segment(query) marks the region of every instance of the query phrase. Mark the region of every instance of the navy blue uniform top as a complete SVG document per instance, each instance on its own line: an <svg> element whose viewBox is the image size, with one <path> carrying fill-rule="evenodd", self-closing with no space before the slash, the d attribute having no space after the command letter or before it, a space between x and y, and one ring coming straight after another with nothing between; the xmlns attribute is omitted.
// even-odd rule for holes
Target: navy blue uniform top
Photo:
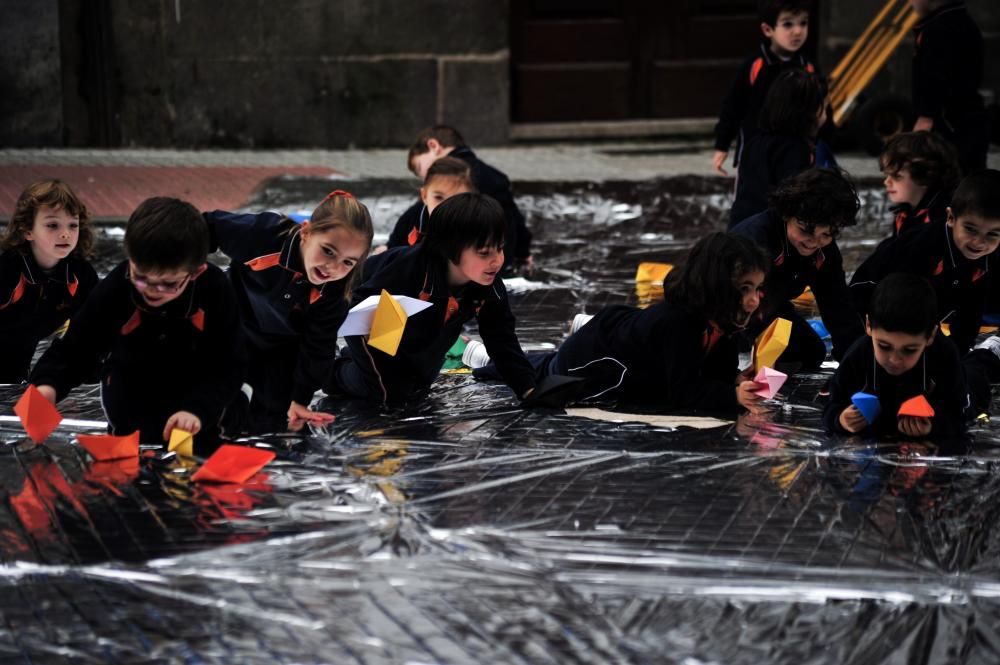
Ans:
<svg viewBox="0 0 1000 665"><path fill-rule="evenodd" d="M18 382L26 378L31 359L38 342L54 332L79 309L99 280L95 270L86 260L72 256L60 260L51 270L45 271L39 267L31 251L23 252L10 250L0 255L0 344L6 357L0 365L12 371L13 375L0 378L4 382Z"/></svg>
<svg viewBox="0 0 1000 665"><path fill-rule="evenodd" d="M798 136L763 131L757 134L748 142L741 155L735 200L730 213L729 227L734 226L746 218L767 210L769 192L787 177L795 175L813 166L815 159L814 146L807 140Z"/></svg>
<svg viewBox="0 0 1000 665"><path fill-rule="evenodd" d="M176 299L156 308L149 308L129 280L127 260L118 265L97 286L71 322L65 335L54 342L39 360L31 374L32 384L53 386L60 400L74 388L99 372L102 382L131 394L137 411L141 411L145 403L171 402L173 412L184 410L193 413L205 423L213 422L238 393L242 380L245 351L240 330L239 315L232 288L219 268L209 264L204 273L190 281Z"/></svg>
<svg viewBox="0 0 1000 665"><path fill-rule="evenodd" d="M526 225L525 218L514 201L509 178L500 171L480 160L470 148L462 146L453 150L448 156L459 158L469 164L473 182L480 193L490 196L501 205L507 220L505 243L505 267L516 260L523 260L530 256L532 235ZM386 245L392 247L413 245L419 238L427 217L426 206L418 199L398 220Z"/></svg>
<svg viewBox="0 0 1000 665"><path fill-rule="evenodd" d="M439 373L446 354L461 333L463 325L473 318L477 319L479 332L490 356L507 385L520 397L535 385L535 371L524 355L515 332L515 321L502 280L497 277L491 286L469 283L453 291L449 287L447 266L420 245L412 247L391 249L366 262L364 283L356 289L354 301L359 302L369 296L380 294L383 289L394 295L403 295L431 302L431 307L409 317L397 354L392 356L367 345L363 336L347 337L347 354L360 366L374 385L372 392L386 402L403 400L429 387Z"/></svg>
<svg viewBox="0 0 1000 665"><path fill-rule="evenodd" d="M952 339L962 354L968 351L978 334L987 297L993 277L990 273L993 258L991 254L974 261L965 258L953 243L951 230L946 223L938 221L923 225L904 234L884 240L853 274L851 282L851 289L857 310L866 314L871 294L879 281L890 273L901 272L913 274L926 278L936 293L940 322L949 324Z"/></svg>
<svg viewBox="0 0 1000 665"><path fill-rule="evenodd" d="M968 402L965 376L958 351L950 339L939 333L914 367L900 376L891 376L875 360L872 338L866 335L855 342L846 353L833 377L830 387L830 398L823 415L825 427L830 432L849 434L838 424L841 412L852 404L851 397L858 392L873 394L879 398L881 412L874 422L857 434L881 436L898 433L898 411L903 402L919 395L925 396L934 410L931 435L936 437L958 435L965 431L965 409Z"/></svg>
<svg viewBox="0 0 1000 665"><path fill-rule="evenodd" d="M807 286L812 289L822 319L832 338L833 356L839 360L856 338L864 333L863 323L852 305L851 293L847 286L842 257L835 241L808 257L801 256L788 242L785 222L775 212L768 210L745 220L732 229L733 233L750 238L768 253L772 262L765 283L765 295L754 317L764 322L772 320L781 306L802 294Z"/></svg>
<svg viewBox="0 0 1000 665"><path fill-rule="evenodd" d="M311 284L305 275L300 243L300 228L296 223L277 213L243 214L216 211L204 214L212 233L212 250L220 250L232 259L228 274L235 289L241 312L243 327L250 349L268 349L293 343L299 346L298 358L293 371L294 387L289 399L307 405L316 391L326 382L337 354L337 332L347 315L350 306L344 295L345 279L326 283L318 287Z"/></svg>
<svg viewBox="0 0 1000 665"><path fill-rule="evenodd" d="M979 90L982 84L984 65L984 50L981 32L966 9L965 2L950 2L932 12L915 25L916 46L913 61L913 98L914 110L917 115L934 118L936 125L943 122L950 128L950 120L958 120L963 114L981 112L984 106Z"/></svg>
<svg viewBox="0 0 1000 665"><path fill-rule="evenodd" d="M902 203L892 206L890 210L894 215L892 236L899 235L933 222L946 223L947 219L947 209L950 204L950 196L947 192L935 191L928 191L917 205L913 206L907 203Z"/></svg>
<svg viewBox="0 0 1000 665"><path fill-rule="evenodd" d="M736 377L738 373L738 348L733 336L724 334L704 317L678 305L661 302L645 309L622 305L603 308L585 325L563 342L558 351L558 370L571 375L588 363L610 357L626 367L620 387L608 395L618 395L621 402L656 406L668 409L692 409L719 412L736 412L740 408L736 398Z"/></svg>
<svg viewBox="0 0 1000 665"><path fill-rule="evenodd" d="M758 117L768 91L776 79L785 71L792 69L803 69L810 72L817 72L815 65L807 60L800 50L787 60L783 60L771 51L769 42L761 42L757 52L742 63L724 99L715 131L715 150L728 151L734 139L741 138L736 150L738 155L741 146L746 145L758 129Z"/></svg>

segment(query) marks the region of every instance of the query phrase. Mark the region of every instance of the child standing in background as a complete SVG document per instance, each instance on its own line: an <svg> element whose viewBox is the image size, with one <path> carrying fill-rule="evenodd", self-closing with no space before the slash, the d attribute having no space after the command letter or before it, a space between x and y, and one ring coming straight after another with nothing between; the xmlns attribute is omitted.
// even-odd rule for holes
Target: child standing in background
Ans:
<svg viewBox="0 0 1000 665"><path fill-rule="evenodd" d="M387 245L379 250L401 246L413 246L420 238L427 218L440 203L457 194L476 191L470 166L466 162L454 157L442 157L434 162L427 170L423 185L420 190L421 207L414 206L410 208L400 217L388 239Z"/></svg>
<svg viewBox="0 0 1000 665"><path fill-rule="evenodd" d="M38 342L53 333L77 312L98 281L97 274L87 260L92 252L94 237L86 207L66 183L56 180L46 180L28 186L18 198L13 215L0 242L0 342L5 350L0 356L0 383L19 383L27 378L31 361Z"/></svg>
<svg viewBox="0 0 1000 665"><path fill-rule="evenodd" d="M956 146L963 173L968 175L985 167L990 138L989 116L979 91L983 81L984 63L984 50L981 32L962 1L946 0L909 0L920 18L914 29L916 46L913 59L913 104L917 118L913 131L932 131L945 137Z"/></svg>
<svg viewBox="0 0 1000 665"><path fill-rule="evenodd" d="M349 193L338 190L328 195L301 226L279 213L240 214L218 211L204 214L212 236L212 250L220 250L232 259L227 275L235 289L250 359L246 380L252 390L249 401L240 394L227 417L226 429L261 431L273 430L284 420L295 430L308 421L323 423L333 421L333 416L308 409L314 394L326 381L336 356L337 331L348 314L350 300L372 240L373 228L368 209Z"/></svg>
<svg viewBox="0 0 1000 665"><path fill-rule="evenodd" d="M809 31L809 2L805 0L760 0L758 4L763 39L757 52L742 64L724 100L715 132L714 170L722 175L728 175L724 164L733 140L738 139L734 166L739 166L742 149L757 130L759 113L771 85L784 72L795 68L816 74L817 68L799 52L806 42Z"/></svg>
<svg viewBox="0 0 1000 665"><path fill-rule="evenodd" d="M422 396L437 377L447 353L460 334L464 324L475 317L481 335L506 382L522 400L535 388L535 372L521 349L515 331L515 321L500 274L504 261L505 218L499 203L484 194L458 194L441 203L428 220L423 239L416 246L395 248L371 258L366 266L366 278L355 294L355 302L385 290L394 295L405 295L432 303L430 307L409 317L395 356L370 346L365 336L346 337L347 346L335 366L326 393L359 397L378 404L397 403Z"/></svg>
<svg viewBox="0 0 1000 665"><path fill-rule="evenodd" d="M765 297L750 327L750 334L759 334L777 317L788 319L792 324L791 339L781 359L791 362L798 362L808 369L818 368L826 357L826 345L804 319L795 312L792 300L802 294L807 286L812 289L824 324L831 334L834 358L839 360L856 338L863 334L861 319L852 307L841 255L835 240L841 229L855 224L860 204L853 184L841 171L822 168L812 168L783 181L770 197L768 210L745 220L733 228L732 232L753 239L771 257L771 267L765 287Z"/></svg>
<svg viewBox="0 0 1000 665"><path fill-rule="evenodd" d="M888 141L880 157L881 170L885 175L884 184L894 217L892 236L896 236L925 224L945 221L951 197L961 178L956 150L951 144L940 136L929 132L906 132L898 134Z"/></svg>
<svg viewBox="0 0 1000 665"><path fill-rule="evenodd" d="M746 218L763 211L767 208L767 198L772 189L786 178L810 168L815 162L815 141L817 132L826 120L826 89L817 75L801 70L791 70L783 73L768 92L760 113L759 131L749 141L744 148L739 167L736 194L729 221L730 228Z"/></svg>
<svg viewBox="0 0 1000 665"><path fill-rule="evenodd" d="M127 259L114 268L99 284L71 321L66 333L49 347L34 368L29 379L47 399L55 403L95 374L101 378L101 401L112 433L123 437L139 430L141 443L166 442L175 427L195 434L195 453L208 454L220 443L219 422L224 410L239 392L246 360L236 300L231 286L219 268L206 263L209 241L209 231L200 213L186 201L164 197L147 199L131 214L125 230L124 247Z"/></svg>
<svg viewBox="0 0 1000 665"><path fill-rule="evenodd" d="M949 324L951 336L960 353L964 355L972 345L979 332L986 301L996 277L993 273L996 251L1000 244L1000 171L984 170L964 178L952 198L946 220L924 224L909 232L883 241L855 272L851 281L851 289L857 311L867 314L871 294L878 283L888 274L898 272L915 274L928 280L935 292L938 305L938 322Z"/></svg>

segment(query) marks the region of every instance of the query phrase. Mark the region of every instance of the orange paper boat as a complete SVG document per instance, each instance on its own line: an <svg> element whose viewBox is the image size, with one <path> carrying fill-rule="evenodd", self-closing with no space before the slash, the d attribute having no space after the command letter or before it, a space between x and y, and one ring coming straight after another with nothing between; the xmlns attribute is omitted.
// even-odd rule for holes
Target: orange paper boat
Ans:
<svg viewBox="0 0 1000 665"><path fill-rule="evenodd" d="M133 457L137 458L139 451L139 430L127 436L97 435L78 435L77 440L98 462L122 459Z"/></svg>
<svg viewBox="0 0 1000 665"><path fill-rule="evenodd" d="M29 384L22 396L15 405L14 409L29 437L36 443L42 443L56 428L62 420L62 416L53 404L42 395L33 384Z"/></svg>
<svg viewBox="0 0 1000 665"><path fill-rule="evenodd" d="M242 483L249 479L275 457L275 452L257 448L226 444L220 447L201 467L191 478L196 481L227 483Z"/></svg>
<svg viewBox="0 0 1000 665"><path fill-rule="evenodd" d="M899 416L908 416L929 418L935 415L934 409L923 395L919 395L903 402L898 413Z"/></svg>

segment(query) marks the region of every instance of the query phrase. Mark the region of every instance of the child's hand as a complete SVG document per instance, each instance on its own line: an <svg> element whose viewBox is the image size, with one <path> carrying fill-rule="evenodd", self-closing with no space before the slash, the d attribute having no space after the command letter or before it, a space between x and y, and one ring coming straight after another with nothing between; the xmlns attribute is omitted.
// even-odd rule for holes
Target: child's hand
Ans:
<svg viewBox="0 0 1000 665"><path fill-rule="evenodd" d="M387 245L378 245L373 248L369 253L371 255L375 255L380 254L384 252L388 249Z"/></svg>
<svg viewBox="0 0 1000 665"><path fill-rule="evenodd" d="M925 131L929 132L932 131L934 125L934 121L932 117L924 116L920 116L916 120L912 131L916 132L921 131Z"/></svg>
<svg viewBox="0 0 1000 665"><path fill-rule="evenodd" d="M718 173L724 176L728 176L728 173L723 166L729 153L726 151L715 150L713 154L713 160L712 165L714 170Z"/></svg>
<svg viewBox="0 0 1000 665"><path fill-rule="evenodd" d="M201 422L199 418L192 413L185 411L179 411L170 416L167 421L164 429L162 435L164 441L169 441L170 435L173 429L177 428L188 432L193 435L198 433L201 428Z"/></svg>
<svg viewBox="0 0 1000 665"><path fill-rule="evenodd" d="M914 437L922 437L930 434L932 427L932 423L931 418L910 416L902 416L898 418L898 428L901 433Z"/></svg>
<svg viewBox="0 0 1000 665"><path fill-rule="evenodd" d="M56 391L54 387L49 385L40 385L36 387L37 391L50 402L54 405L56 402Z"/></svg>
<svg viewBox="0 0 1000 665"><path fill-rule="evenodd" d="M867 425L867 421L861 412L853 404L843 410L839 417L839 424L845 430L851 433L857 433L864 429Z"/></svg>
<svg viewBox="0 0 1000 665"><path fill-rule="evenodd" d="M335 420L335 416L327 413L314 411L292 400L287 414L289 429L296 432L301 430L308 421L318 425L323 425L331 423Z"/></svg>
<svg viewBox="0 0 1000 665"><path fill-rule="evenodd" d="M766 384L759 383L751 380L745 380L738 384L736 388L736 396L738 403L752 413L758 413L761 409L760 402L764 400L756 391L766 387Z"/></svg>

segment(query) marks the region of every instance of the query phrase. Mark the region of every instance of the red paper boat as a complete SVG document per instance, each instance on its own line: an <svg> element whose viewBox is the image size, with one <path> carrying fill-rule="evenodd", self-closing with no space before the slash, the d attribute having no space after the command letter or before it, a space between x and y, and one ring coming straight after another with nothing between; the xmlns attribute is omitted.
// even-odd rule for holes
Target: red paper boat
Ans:
<svg viewBox="0 0 1000 665"><path fill-rule="evenodd" d="M23 427L30 438L36 443L42 443L56 428L62 420L62 416L53 404L42 395L33 384L29 384L22 396L15 405L14 410L20 419Z"/></svg>
<svg viewBox="0 0 1000 665"><path fill-rule="evenodd" d="M97 435L78 435L77 440L98 462L122 459L132 457L138 458L139 448L139 430L127 436Z"/></svg>
<svg viewBox="0 0 1000 665"><path fill-rule="evenodd" d="M242 483L249 479L268 463L276 457L274 452L258 448L226 444L220 447L201 467L191 478L196 481L228 483Z"/></svg>
<svg viewBox="0 0 1000 665"><path fill-rule="evenodd" d="M934 409L923 395L918 395L902 403L898 413L899 416L908 416L929 418L935 415Z"/></svg>

